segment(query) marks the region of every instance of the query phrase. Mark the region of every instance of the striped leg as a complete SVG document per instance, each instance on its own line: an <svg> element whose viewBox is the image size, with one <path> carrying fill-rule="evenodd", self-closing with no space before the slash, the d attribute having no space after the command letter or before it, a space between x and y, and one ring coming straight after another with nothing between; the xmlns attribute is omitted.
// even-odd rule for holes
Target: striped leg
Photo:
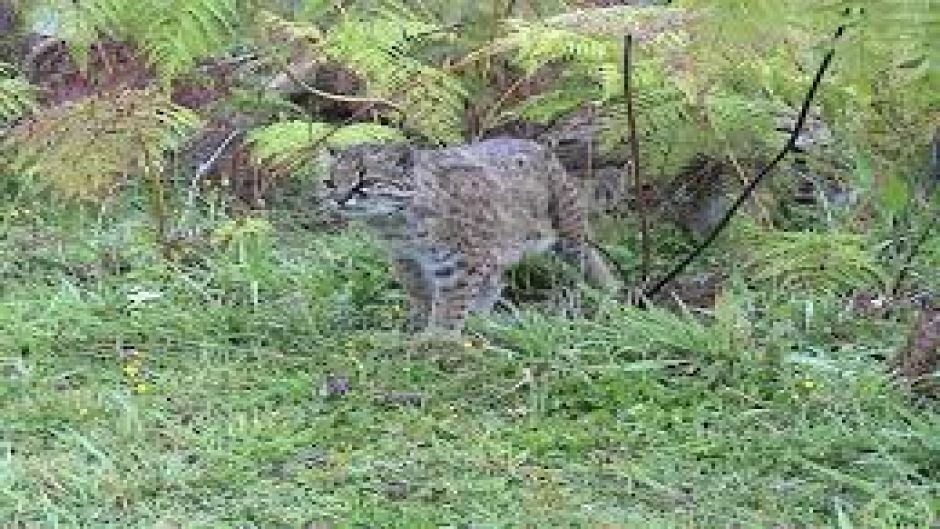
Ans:
<svg viewBox="0 0 940 529"><path fill-rule="evenodd" d="M395 263L395 269L398 277L408 296L409 304L409 312L404 327L406 332L413 333L425 329L429 323L432 297L433 293L419 263L412 259L397 259Z"/></svg>
<svg viewBox="0 0 940 529"><path fill-rule="evenodd" d="M438 274L439 283L436 296L432 304L431 315L431 326L448 331L461 331L465 321L470 312L479 309L489 309L494 302L499 291L495 279L495 267L479 256L470 256L460 265L449 268L450 275Z"/></svg>

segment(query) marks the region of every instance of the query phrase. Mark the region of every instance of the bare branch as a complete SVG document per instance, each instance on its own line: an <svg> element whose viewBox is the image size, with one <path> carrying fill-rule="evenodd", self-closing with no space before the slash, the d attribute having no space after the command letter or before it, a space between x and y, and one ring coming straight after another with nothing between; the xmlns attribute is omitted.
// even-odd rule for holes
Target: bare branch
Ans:
<svg viewBox="0 0 940 529"><path fill-rule="evenodd" d="M695 248L677 265L652 286L645 291L645 297L651 298L680 274L708 247L727 226L732 218L761 182L789 152L796 150L796 143L807 118L810 107L826 71L831 63L835 52L834 47L829 48L806 94L795 124L786 143L776 157L757 174L748 184L722 218L705 239ZM838 40L844 33L846 25L842 24L836 31L833 40Z"/></svg>

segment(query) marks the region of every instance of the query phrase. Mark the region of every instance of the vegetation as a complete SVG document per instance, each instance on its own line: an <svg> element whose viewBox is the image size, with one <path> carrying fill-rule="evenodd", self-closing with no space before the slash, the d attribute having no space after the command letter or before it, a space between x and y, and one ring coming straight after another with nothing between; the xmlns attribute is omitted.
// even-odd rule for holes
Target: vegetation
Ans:
<svg viewBox="0 0 940 529"><path fill-rule="evenodd" d="M940 331L930 326L940 282L937 184L940 180L940 81L937 68L938 16L928 2L674 0L668 5L595 7L592 2L493 2L144 0L40 1L0 0L0 477L0 527L932 527L940 522L940 420L935 387ZM655 201L627 185L609 212L593 211L598 241L635 281L641 254L635 209L651 201L653 277L662 275L691 248L686 228L713 217L780 146L824 53L833 46L835 60L823 79L801 155L787 158L713 246L661 297L642 310L572 283L549 258L515 269L509 293L519 310L473 319L463 344L419 343L400 333L405 299L369 234L329 219L310 198L325 148L405 138L433 147L504 133L570 141L568 130L579 130L571 171L583 170L586 189L595 190L604 170L624 174L627 126L622 57L625 32L636 42L633 82L642 177ZM912 347L928 370L915 382L891 373ZM694 187L680 208L675 190Z"/></svg>

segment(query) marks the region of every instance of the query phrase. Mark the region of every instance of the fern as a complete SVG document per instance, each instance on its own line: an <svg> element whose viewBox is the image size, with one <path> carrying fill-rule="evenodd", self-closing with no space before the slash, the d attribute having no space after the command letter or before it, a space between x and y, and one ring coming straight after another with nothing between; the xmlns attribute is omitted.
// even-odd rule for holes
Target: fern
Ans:
<svg viewBox="0 0 940 529"><path fill-rule="evenodd" d="M386 106L375 110L388 113L389 117L402 120L404 126L440 143L453 143L461 140L463 127L462 113L467 93L459 79L415 57L416 53L414 35L433 35L442 29L438 26L386 10L368 14L349 13L331 27L323 29L309 23L287 20L269 12L260 17L269 41L284 41L293 48L301 47L316 61L342 64L365 81L368 96L392 102L393 111Z"/></svg>
<svg viewBox="0 0 940 529"><path fill-rule="evenodd" d="M329 145L336 147L343 147L361 143L403 141L405 136L397 129L368 123L361 123L342 127L333 134L328 141Z"/></svg>
<svg viewBox="0 0 940 529"><path fill-rule="evenodd" d="M306 22L300 22L287 19L276 13L269 11L261 11L258 15L259 35L263 43L272 45L283 44L291 47L296 43L305 42L316 43L322 40L323 32L316 26Z"/></svg>
<svg viewBox="0 0 940 529"><path fill-rule="evenodd" d="M221 52L233 43L239 20L236 0L177 0L166 5L154 5L148 14L151 18L144 28L138 26L134 29L139 30L143 29L140 40L146 53L164 80L168 80L187 70L200 59ZM133 39L134 33L127 36Z"/></svg>
<svg viewBox="0 0 940 529"><path fill-rule="evenodd" d="M596 64L603 62L614 64L620 61L620 42L624 34L631 33L640 45L653 44L662 52L676 49L666 44L682 44L684 31L689 19L688 11L676 8L636 8L629 5L609 8L592 8L559 15L542 20L511 19L506 22L507 34L476 52L475 57L490 56L514 51L520 62L530 71L556 60L567 60L575 63Z"/></svg>
<svg viewBox="0 0 940 529"><path fill-rule="evenodd" d="M214 55L232 44L240 23L237 0L93 0L78 2L67 0L42 0L33 9L33 16L56 20L57 36L66 41L75 56L83 63L91 44L103 36L138 44L165 83L190 68L200 59Z"/></svg>
<svg viewBox="0 0 940 529"><path fill-rule="evenodd" d="M910 176L922 163L924 150L940 118L940 93L937 89L940 70L937 65L940 19L933 2L912 2L896 0L877 2L849 2L842 0L775 2L766 1L742 3L735 0L687 0L686 4L700 12L701 35L688 50L697 67L693 73L679 75L680 82L694 86L699 93L734 90L746 94L769 94L771 98L792 104L800 99L837 25L850 24L836 47L833 68L827 73L817 99L824 122L844 140L848 151L857 153L856 183L864 190L866 199L875 200L888 190L908 187Z"/></svg>
<svg viewBox="0 0 940 529"><path fill-rule="evenodd" d="M507 34L473 54L467 60L496 55L511 54L512 59L529 76L548 64L563 62L580 74L587 75L601 87L604 100L622 94L622 35L632 32L640 44L656 44L657 53L665 54L676 50L675 46L668 46L664 43L681 44L685 11L673 8L638 8L627 6L611 8L597 8L554 16L542 21L515 19L507 21Z"/></svg>
<svg viewBox="0 0 940 529"><path fill-rule="evenodd" d="M333 125L321 122L285 121L254 129L248 133L247 140L251 147L254 155L259 162L276 166L298 168L304 165L310 154L309 147L321 141L326 136L325 147L341 147L353 144L367 142L397 141L405 139L399 130L384 126L365 123L346 126L337 130Z"/></svg>
<svg viewBox="0 0 940 529"><path fill-rule="evenodd" d="M410 36L429 33L441 29L430 24L385 15L371 20L348 18L329 31L324 43L324 50L330 58L347 66L366 80L370 94L400 102L404 115L405 124L442 143L456 143L463 139L463 109L468 93L459 80L438 68L427 64L407 54L411 46Z"/></svg>
<svg viewBox="0 0 940 529"><path fill-rule="evenodd" d="M658 80L647 80L637 92L635 100L637 129L642 134L640 142L641 159L645 165L667 174L675 174L685 160L705 148L702 134L691 119L694 110L680 91L664 77ZM599 145L602 151L625 148L628 133L626 104L613 103L605 106L597 118L599 127Z"/></svg>
<svg viewBox="0 0 940 529"><path fill-rule="evenodd" d="M531 96L510 111L503 115L503 119L510 119L516 115L533 122L547 124L559 116L568 114L583 106L586 98L591 91L587 88L580 93L564 88L559 88Z"/></svg>
<svg viewBox="0 0 940 529"><path fill-rule="evenodd" d="M785 47L769 50L755 37L744 64L729 65L717 59L703 66L689 51L707 48L712 53L707 35L703 38L703 20L708 20L709 9L642 8L626 7L585 9L539 21L509 20L507 35L476 53L476 57L507 52L528 76L549 65L564 62L565 70L550 91L537 95L503 114L503 120L516 116L546 122L588 103L603 104L597 117L601 128L600 144L603 151L622 147L627 129L625 105L618 101L623 94L622 39L625 32L634 35L638 60L632 72L638 129L641 133L641 155L645 165L655 167L657 172L674 173L690 156L702 152L719 155L754 156L778 146L782 138L774 130L773 119L787 100L804 88ZM806 42L806 31L786 29L785 37ZM712 64L721 63L724 67L720 76Z"/></svg>
<svg viewBox="0 0 940 529"><path fill-rule="evenodd" d="M508 56L528 76L552 65L563 64L562 74L549 90L503 112L501 119L506 120L517 116L541 122L549 122L586 104L601 105L597 118L601 129L600 146L603 151L622 147L627 129L625 106L619 102L623 95L623 34L633 34L641 58L633 72L639 130L644 134L641 143L643 159L657 167L669 170L663 163L668 157L677 167L684 159L681 142L686 144L689 156L697 150L692 144L701 144L701 131L688 121L697 102L686 94L672 79L668 66L686 46L689 29L695 18L688 10L674 8L621 7L586 9L551 17L542 21L508 20L506 35L475 52L466 60L476 60L499 54Z"/></svg>
<svg viewBox="0 0 940 529"><path fill-rule="evenodd" d="M88 198L105 190L117 176L132 172L140 162L148 161L153 169L160 170L163 153L167 150L179 148L188 133L198 125L199 120L191 111L173 104L165 94L154 90L139 90L100 95L77 102L43 110L15 128L8 140L14 153L16 170L22 174L48 179L55 190L70 198Z"/></svg>

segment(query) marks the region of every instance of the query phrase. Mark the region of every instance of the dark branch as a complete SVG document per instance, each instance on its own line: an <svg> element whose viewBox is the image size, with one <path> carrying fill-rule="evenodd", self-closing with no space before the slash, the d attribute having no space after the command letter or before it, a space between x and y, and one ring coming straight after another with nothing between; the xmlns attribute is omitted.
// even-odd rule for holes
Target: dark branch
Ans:
<svg viewBox="0 0 940 529"><path fill-rule="evenodd" d="M648 207L640 175L639 154L639 142L636 127L635 111L633 103L632 60L632 34L627 34L624 40L624 92L627 108L628 130L632 164L631 163L634 190L636 194L641 223L641 281L645 283L649 277L651 259L650 255L648 217Z"/></svg>
<svg viewBox="0 0 940 529"><path fill-rule="evenodd" d="M687 268L717 237L727 226L730 221L740 208L750 197L755 189L768 174L792 151L796 150L796 144L807 117L808 112L820 85L822 79L831 62L835 52L832 46L826 54L806 94L796 122L785 145L772 161L767 165L751 180L709 235L678 264L651 287L645 291L645 297L651 298L657 294ZM844 33L846 25L840 25L836 31L833 40L838 40Z"/></svg>

